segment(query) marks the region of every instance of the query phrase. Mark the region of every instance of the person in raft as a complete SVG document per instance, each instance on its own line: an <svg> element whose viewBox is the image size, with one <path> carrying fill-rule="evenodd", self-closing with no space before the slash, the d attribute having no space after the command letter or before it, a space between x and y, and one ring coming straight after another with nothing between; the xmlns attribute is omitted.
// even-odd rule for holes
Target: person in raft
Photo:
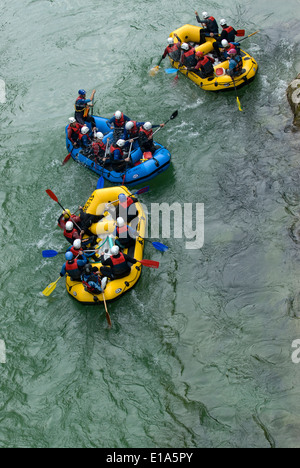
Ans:
<svg viewBox="0 0 300 468"><path fill-rule="evenodd" d="M243 63L242 58L239 54L238 56L236 49L230 49L228 53L229 57L229 68L230 69L226 70L226 74L230 75L232 77L238 76L242 73Z"/></svg>
<svg viewBox="0 0 300 468"><path fill-rule="evenodd" d="M218 36L219 30L218 25L216 19L212 16L210 16L207 12L203 12L202 15L202 21L200 18L197 11L195 11L196 18L198 22L205 26L204 27L204 28L200 30L200 44L202 44L206 42L206 37L214 37Z"/></svg>
<svg viewBox="0 0 300 468"><path fill-rule="evenodd" d="M75 116L76 121L82 125L85 125L86 123L87 122L91 124L92 130L93 132L96 131L96 126L95 121L93 117L89 115L90 106L88 104L93 101L96 90L94 89L92 92L90 99L86 99L86 92L83 88L78 91L78 96L75 102L75 113L74 118Z"/></svg>
<svg viewBox="0 0 300 468"><path fill-rule="evenodd" d="M103 159L106 153L107 146L109 143L109 139L107 139L106 145L103 141L104 136L102 132L97 132L95 137L95 141L92 142L92 149L94 157L96 162L101 163L103 162Z"/></svg>
<svg viewBox="0 0 300 468"><path fill-rule="evenodd" d="M114 245L111 249L111 256L108 258L106 260L103 254L100 258L100 260L103 266L100 269L101 274L108 277L112 279L117 279L125 277L129 275L131 271L131 265L137 263L137 260L127 255L122 253L117 245Z"/></svg>
<svg viewBox="0 0 300 468"><path fill-rule="evenodd" d="M114 144L117 140L124 139L125 133L125 124L131 120L129 117L119 110L117 110L111 118L107 121L107 125L112 129L114 129L113 136L113 142Z"/></svg>
<svg viewBox="0 0 300 468"><path fill-rule="evenodd" d="M138 211L135 204L138 200L134 195L128 196L127 197L124 193L120 193L118 197L119 202L117 206L116 207L116 218L120 217L124 219L128 225L132 220L138 216Z"/></svg>
<svg viewBox="0 0 300 468"><path fill-rule="evenodd" d="M173 60L175 61L179 61L181 56L181 42L182 42L178 36L179 35L173 34L177 38L178 42L174 43L174 38L170 37L167 39L168 45L165 49L160 62L165 59L167 55Z"/></svg>
<svg viewBox="0 0 300 468"><path fill-rule="evenodd" d="M74 117L70 117L69 120L69 124L67 128L67 134L68 138L71 142L75 149L76 148L79 146L79 139L80 131L82 127L82 124L79 124Z"/></svg>
<svg viewBox="0 0 300 468"><path fill-rule="evenodd" d="M116 227L114 233L116 240L115 242L117 246L119 246L123 251L123 249L127 249L135 244L135 233L136 231L131 228L131 227L127 225L122 217L118 217L116 221Z"/></svg>
<svg viewBox="0 0 300 468"><path fill-rule="evenodd" d="M92 265L87 263L84 267L83 272L81 276L81 280L86 289L89 293L98 295L99 294L103 293L105 289L107 281L107 277L102 277L102 279L101 280L101 275L97 267L92 267Z"/></svg>
<svg viewBox="0 0 300 468"><path fill-rule="evenodd" d="M214 69L213 64L215 61L213 58L207 55L204 56L203 52L201 51L196 51L196 56L198 60L198 62L194 68L188 70L191 70L197 73L202 79L207 78L214 75Z"/></svg>
<svg viewBox="0 0 300 468"><path fill-rule="evenodd" d="M66 275L66 273L70 276L73 281L81 281L81 277L83 270L84 266L86 265L88 261L84 254L82 254L81 258L75 258L72 252L68 251L65 255L66 261L63 265L60 274L61 278L62 277Z"/></svg>
<svg viewBox="0 0 300 468"><path fill-rule="evenodd" d="M140 129L139 134L138 141L140 148L143 153L150 153L153 155L157 148L154 144L153 139L153 128L158 127L164 127L165 124L163 123L159 125L153 125L149 122L145 122L145 123Z"/></svg>

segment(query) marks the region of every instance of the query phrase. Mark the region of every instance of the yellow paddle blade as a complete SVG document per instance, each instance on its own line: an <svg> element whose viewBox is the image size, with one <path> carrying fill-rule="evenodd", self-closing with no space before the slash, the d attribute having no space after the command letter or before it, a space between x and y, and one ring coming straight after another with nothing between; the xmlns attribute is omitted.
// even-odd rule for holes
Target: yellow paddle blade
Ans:
<svg viewBox="0 0 300 468"><path fill-rule="evenodd" d="M236 100L237 98L237 102L239 110L240 111L242 111L241 104L239 99L237 96Z"/></svg>
<svg viewBox="0 0 300 468"><path fill-rule="evenodd" d="M43 292L43 295L47 297L51 295L54 290L55 290L57 283L61 277L59 277L55 282L51 283L47 286Z"/></svg>
<svg viewBox="0 0 300 468"><path fill-rule="evenodd" d="M159 67L158 65L154 67L149 71L150 76L152 76L156 75L159 71Z"/></svg>

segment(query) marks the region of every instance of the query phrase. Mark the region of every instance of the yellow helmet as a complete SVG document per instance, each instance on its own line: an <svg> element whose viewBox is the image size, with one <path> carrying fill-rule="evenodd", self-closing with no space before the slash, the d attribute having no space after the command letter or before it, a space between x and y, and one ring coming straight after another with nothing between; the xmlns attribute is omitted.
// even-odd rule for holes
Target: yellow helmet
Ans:
<svg viewBox="0 0 300 468"><path fill-rule="evenodd" d="M69 219L71 216L71 211L68 209L67 209L63 211L63 215L64 219Z"/></svg>

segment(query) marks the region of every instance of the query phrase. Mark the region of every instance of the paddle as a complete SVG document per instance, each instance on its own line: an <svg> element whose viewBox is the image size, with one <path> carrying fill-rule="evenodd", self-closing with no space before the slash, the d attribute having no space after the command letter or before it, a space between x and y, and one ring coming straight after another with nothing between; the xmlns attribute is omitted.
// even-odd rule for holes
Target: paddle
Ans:
<svg viewBox="0 0 300 468"><path fill-rule="evenodd" d="M233 79L233 75L231 78L232 78L233 83L236 95L237 104L238 104L239 111L242 111L241 104L238 96L236 87L234 77Z"/></svg>
<svg viewBox="0 0 300 468"><path fill-rule="evenodd" d="M62 163L62 165L64 165L68 162L71 157L71 151L65 158Z"/></svg>
<svg viewBox="0 0 300 468"><path fill-rule="evenodd" d="M159 242L153 242L140 236L139 233L130 226L127 226L129 231L131 231L132 234L143 240L147 242L150 242L155 249L160 251L163 252L167 251L170 248L165 245Z"/></svg>
<svg viewBox="0 0 300 468"><path fill-rule="evenodd" d="M55 289L58 281L59 281L61 277L60 277L54 282L49 284L42 293L43 293L43 295L47 297L50 296Z"/></svg>
<svg viewBox="0 0 300 468"><path fill-rule="evenodd" d="M100 176L99 180L98 178L96 189L100 189L104 188L104 180L103 176Z"/></svg>
<svg viewBox="0 0 300 468"><path fill-rule="evenodd" d="M152 68L151 68L149 72L150 76L154 76L158 73L160 64L161 64L163 57L161 57L157 65Z"/></svg>
<svg viewBox="0 0 300 468"><path fill-rule="evenodd" d="M108 324L109 328L113 327L112 326L112 324L109 313L108 312L107 306L105 298L105 292L103 292L102 295L106 313L106 317Z"/></svg>
<svg viewBox="0 0 300 468"><path fill-rule="evenodd" d="M153 268L157 269L159 266L159 262L145 259L141 260L138 262L140 263L144 266L146 267Z"/></svg>
<svg viewBox="0 0 300 468"><path fill-rule="evenodd" d="M123 175L122 185L126 184L125 183L125 181L128 165L128 163L127 163L125 168L124 177ZM130 156L133 143L131 140L129 151L127 157L128 159Z"/></svg>
<svg viewBox="0 0 300 468"><path fill-rule="evenodd" d="M168 74L178 73L177 72L178 70L174 68L167 68L166 70L165 68L165 73Z"/></svg>
<svg viewBox="0 0 300 468"><path fill-rule="evenodd" d="M175 111L174 111L168 120L164 122L164 125L166 125L169 121L174 119L176 118L178 114L178 110L177 110ZM154 135L154 134L158 132L161 128L162 128L164 127L160 127L155 131L153 133L153 137Z"/></svg>
<svg viewBox="0 0 300 468"><path fill-rule="evenodd" d="M254 35L259 32L261 31L259 30L255 31L254 33L252 33L249 35L240 40L239 42L241 42L246 39Z"/></svg>
<svg viewBox="0 0 300 468"><path fill-rule="evenodd" d="M240 37L245 35L245 30L243 29L239 30L236 31L236 36Z"/></svg>
<svg viewBox="0 0 300 468"><path fill-rule="evenodd" d="M47 189L46 192L50 197L53 200L57 203L59 204L59 206L64 210L62 211L66 211L64 207L61 205L56 196L50 189ZM80 232L81 230L81 228L76 224L74 220L72 220L72 221L79 230Z"/></svg>

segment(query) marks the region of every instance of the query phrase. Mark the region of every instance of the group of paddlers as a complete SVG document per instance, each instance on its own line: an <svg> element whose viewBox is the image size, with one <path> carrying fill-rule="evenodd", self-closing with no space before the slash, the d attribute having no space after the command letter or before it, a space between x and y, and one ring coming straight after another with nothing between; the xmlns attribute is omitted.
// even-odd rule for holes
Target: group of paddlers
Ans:
<svg viewBox="0 0 300 468"><path fill-rule="evenodd" d="M86 91L80 88L75 104L75 116L69 118L69 124L67 130L68 137L74 148L80 148L86 156L103 166L110 166L114 169L127 165L131 165L130 153L132 148L140 147L143 155L147 155L146 159L151 158L157 148L153 140L153 128L158 127L164 127L163 123L159 125L152 125L150 121L143 122L139 122L132 120L118 109L111 118L107 120L107 132L104 134L97 129L94 117L90 114L90 110L93 106L93 102L95 91L94 89L89 100L86 97ZM103 138L113 130L113 134L110 141L109 137Z"/></svg>
<svg viewBox="0 0 300 468"><path fill-rule="evenodd" d="M229 60L229 67L226 73L231 76L238 76L242 70L242 58L240 55L240 43L235 41L235 37L237 32L232 26L228 26L225 19L220 19L220 24L222 28L221 34L219 34L219 28L216 19L205 12L202 13L202 19L200 19L197 11L195 12L197 21L203 25L200 29L200 42L196 43L186 42L182 41L178 35L174 33L177 43L172 36L167 39L168 45L165 49L158 65L167 55L174 61L179 63L179 67L184 67L197 74L203 79L214 75L214 69L213 65L217 59L220 63L225 60ZM212 55L205 54L201 51L195 50L198 46L206 42L206 37L212 37L216 40L212 42L214 51Z"/></svg>
<svg viewBox="0 0 300 468"><path fill-rule="evenodd" d="M112 204L107 204L106 209L116 221L116 226L113 234L115 237L115 245L111 247L110 253L103 252L100 256L96 257L97 249L97 237L90 230L91 226L103 218L104 214L99 216L86 213L80 206L79 211L79 215L73 214L68 209L64 210L58 221L59 226L64 229L64 237L71 245L68 249L65 255L66 262L63 265L59 276L63 276L67 273L73 281L81 281L88 292L92 294L102 294L107 284L108 278L112 280L125 277L130 273L131 265L137 263L136 259L123 253L123 250L129 248L135 244L138 234L133 227L129 226L128 223L138 218L138 212L135 204L138 200L132 195L127 197L124 193L120 193L118 199L118 203L116 207ZM102 263L100 269L89 262L91 254L93 258ZM83 238L84 235L88 236Z"/></svg>

